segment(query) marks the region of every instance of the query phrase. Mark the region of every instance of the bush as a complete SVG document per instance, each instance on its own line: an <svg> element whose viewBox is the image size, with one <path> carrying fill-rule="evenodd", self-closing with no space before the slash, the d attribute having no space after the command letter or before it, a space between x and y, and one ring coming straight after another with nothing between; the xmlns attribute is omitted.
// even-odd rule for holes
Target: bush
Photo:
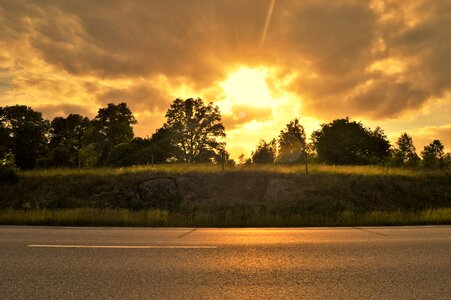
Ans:
<svg viewBox="0 0 451 300"><path fill-rule="evenodd" d="M4 165L0 164L0 183L8 182L7 183L18 181L17 180L17 175L14 169L14 168Z"/></svg>

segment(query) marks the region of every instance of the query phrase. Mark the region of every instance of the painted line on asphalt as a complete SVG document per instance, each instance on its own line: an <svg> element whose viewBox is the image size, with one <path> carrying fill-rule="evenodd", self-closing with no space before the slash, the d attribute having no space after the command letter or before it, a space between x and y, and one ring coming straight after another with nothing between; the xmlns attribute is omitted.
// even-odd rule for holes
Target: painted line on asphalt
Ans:
<svg viewBox="0 0 451 300"><path fill-rule="evenodd" d="M166 245L168 246L162 245L39 245L33 244L35 245L27 245L27 247L32 248L76 248L99 249L215 249L219 247L215 246L201 246L203 245L198 246L194 245L195 246L185 245L172 245L174 246Z"/></svg>

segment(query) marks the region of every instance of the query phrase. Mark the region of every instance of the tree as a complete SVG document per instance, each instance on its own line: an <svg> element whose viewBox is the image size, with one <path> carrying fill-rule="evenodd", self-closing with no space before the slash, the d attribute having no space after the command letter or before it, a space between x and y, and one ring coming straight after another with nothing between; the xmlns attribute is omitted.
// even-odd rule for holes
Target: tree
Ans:
<svg viewBox="0 0 451 300"><path fill-rule="evenodd" d="M259 144L257 146L256 150L251 154L252 162L256 164L265 164L274 163L276 156L277 153L276 148L276 143L275 139L274 139L267 143L265 140L261 140Z"/></svg>
<svg viewBox="0 0 451 300"><path fill-rule="evenodd" d="M88 118L77 114L71 114L65 118L63 117L57 117L52 120L50 127L50 142L49 144L51 157L50 162L51 165L60 166L75 167L81 165L81 161L79 156L81 148L86 144L86 135L90 122ZM56 159L55 154L63 154L68 157L59 161Z"/></svg>
<svg viewBox="0 0 451 300"><path fill-rule="evenodd" d="M448 171L451 171L451 152L450 154L449 152L445 154L444 159L444 169Z"/></svg>
<svg viewBox="0 0 451 300"><path fill-rule="evenodd" d="M178 98L173 101L165 116L166 120L164 127L170 132L171 140L171 144L179 150L179 160L186 162L195 162L208 161L212 159L224 149L226 144L217 140L226 136L224 127L221 121L221 116L218 106L214 106L212 102L206 105L201 98L195 99L191 98L184 100Z"/></svg>
<svg viewBox="0 0 451 300"><path fill-rule="evenodd" d="M80 167L86 168L90 168L96 166L98 162L101 155L101 154L98 149L94 144L89 144L85 146L83 146L80 150L79 155L80 163Z"/></svg>
<svg viewBox="0 0 451 300"><path fill-rule="evenodd" d="M398 139L396 143L397 147L394 151L394 161L396 166L402 166L415 167L418 163L420 159L416 153L416 151L411 135L410 137L407 133L403 133Z"/></svg>
<svg viewBox="0 0 451 300"><path fill-rule="evenodd" d="M444 161L445 157L444 150L444 146L440 140L436 139L428 145L424 147L424 149L421 153L423 160L423 167L431 169L438 168L443 168L444 166Z"/></svg>
<svg viewBox="0 0 451 300"><path fill-rule="evenodd" d="M122 143L114 146L111 150L108 155L107 164L113 167L120 167L131 166L137 164L136 159L136 152L140 149L140 145L133 143Z"/></svg>
<svg viewBox="0 0 451 300"><path fill-rule="evenodd" d="M37 160L45 155L49 125L48 121L43 119L42 114L33 110L29 107L21 105L0 107L0 125L2 138L0 141L0 147L4 157L8 152L13 155L16 166L22 169L30 169L35 167Z"/></svg>
<svg viewBox="0 0 451 300"><path fill-rule="evenodd" d="M122 143L130 143L134 136L133 127L137 122L131 111L128 107L126 103L121 103L117 105L109 103L106 108L99 109L98 113L92 122L93 130L89 131L90 135L90 140L96 145L100 152L99 163L105 163L108 156L109 151L115 146Z"/></svg>
<svg viewBox="0 0 451 300"><path fill-rule="evenodd" d="M183 156L178 147L174 145L173 140L173 136L174 134L170 128L163 126L155 131L155 133L151 136L150 141L151 146L148 148L146 148L151 157L152 163L164 163L169 159L175 157L175 158Z"/></svg>
<svg viewBox="0 0 451 300"><path fill-rule="evenodd" d="M278 153L278 161L286 163L300 162L304 162L306 158L307 151L306 150L306 138L305 131L302 125L300 124L297 118L289 122L285 128L280 131L278 142L279 142Z"/></svg>
<svg viewBox="0 0 451 300"><path fill-rule="evenodd" d="M313 145L318 155L318 159L329 164L334 164L343 165L347 164L352 165L361 165L381 163L390 155L390 144L382 129L377 128L373 131L365 127L359 122L354 121L350 122L348 117L344 119L337 119L328 124L322 124L319 130L313 132L312 137Z"/></svg>
<svg viewBox="0 0 451 300"><path fill-rule="evenodd" d="M251 158L247 158L244 154L240 154L238 158L238 162L236 163L240 166L243 166L251 164L252 162Z"/></svg>
<svg viewBox="0 0 451 300"><path fill-rule="evenodd" d="M2 123L4 122L0 122L0 160L5 162L6 165L6 159L9 153L11 140L10 137L10 129L5 126L7 125ZM0 115L1 113L2 107L1 109L0 107Z"/></svg>

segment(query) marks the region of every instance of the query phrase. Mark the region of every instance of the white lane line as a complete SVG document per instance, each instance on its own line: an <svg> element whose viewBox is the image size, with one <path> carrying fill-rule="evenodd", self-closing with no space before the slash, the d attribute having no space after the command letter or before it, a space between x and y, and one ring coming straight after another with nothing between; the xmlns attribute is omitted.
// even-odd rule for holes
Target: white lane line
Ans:
<svg viewBox="0 0 451 300"><path fill-rule="evenodd" d="M172 246L168 245L38 245L34 244L32 245L27 245L27 247L34 248L80 248L103 249L216 249L218 246L205 246L175 245Z"/></svg>

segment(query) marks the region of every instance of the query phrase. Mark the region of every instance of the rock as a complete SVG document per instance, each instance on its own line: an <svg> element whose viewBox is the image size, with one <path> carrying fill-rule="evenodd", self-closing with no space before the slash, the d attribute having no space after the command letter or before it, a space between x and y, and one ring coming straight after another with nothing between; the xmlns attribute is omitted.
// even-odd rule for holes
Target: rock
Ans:
<svg viewBox="0 0 451 300"><path fill-rule="evenodd" d="M179 192L182 196L185 201L190 202L198 198L198 194L201 188L193 176L189 177L182 176L176 178Z"/></svg>
<svg viewBox="0 0 451 300"><path fill-rule="evenodd" d="M177 190L177 186L174 179L166 177L161 178L154 178L149 180L142 183L138 186L139 203L137 203L138 208L148 208L171 209L177 207L180 202L181 198Z"/></svg>
<svg viewBox="0 0 451 300"><path fill-rule="evenodd" d="M265 193L263 197L263 201L268 202L278 202L288 200L293 198L297 189L296 185L293 181L285 179L280 179L271 179L268 183Z"/></svg>

